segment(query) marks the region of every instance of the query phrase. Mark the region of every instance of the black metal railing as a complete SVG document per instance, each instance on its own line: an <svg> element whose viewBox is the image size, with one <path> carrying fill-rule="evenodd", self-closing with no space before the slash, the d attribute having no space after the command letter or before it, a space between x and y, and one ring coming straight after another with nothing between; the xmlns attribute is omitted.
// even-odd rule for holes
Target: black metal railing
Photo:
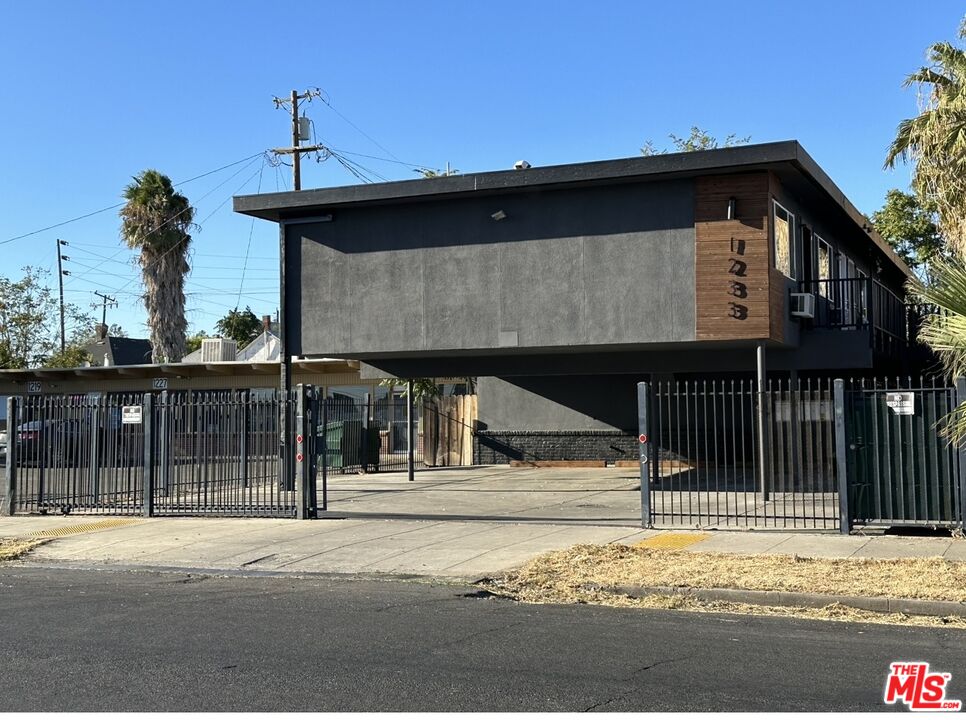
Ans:
<svg viewBox="0 0 966 720"><path fill-rule="evenodd" d="M874 279L866 278L816 280L800 283L800 291L815 295L815 317L810 321L811 327L847 329L870 328L874 331L872 341L882 343L887 339L900 343L907 343L911 340L909 331L908 306L899 296Z"/></svg>

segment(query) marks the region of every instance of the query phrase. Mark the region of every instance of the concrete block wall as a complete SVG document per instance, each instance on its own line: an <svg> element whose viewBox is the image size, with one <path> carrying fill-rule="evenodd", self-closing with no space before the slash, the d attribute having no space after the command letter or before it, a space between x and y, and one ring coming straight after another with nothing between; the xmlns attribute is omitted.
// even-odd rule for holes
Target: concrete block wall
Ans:
<svg viewBox="0 0 966 720"><path fill-rule="evenodd" d="M477 431L474 444L474 459L476 464L504 464L514 461L532 461L600 460L605 461L636 460L638 456L637 437L631 433L614 430L585 430L581 431Z"/></svg>

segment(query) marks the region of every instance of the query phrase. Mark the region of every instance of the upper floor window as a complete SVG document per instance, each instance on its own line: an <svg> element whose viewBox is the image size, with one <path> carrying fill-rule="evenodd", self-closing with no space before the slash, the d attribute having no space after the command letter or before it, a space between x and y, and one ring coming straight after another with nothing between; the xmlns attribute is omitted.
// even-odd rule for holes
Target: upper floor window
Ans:
<svg viewBox="0 0 966 720"><path fill-rule="evenodd" d="M774 201L774 251L775 267L785 275L793 279L795 278L794 257L794 216L778 203Z"/></svg>
<svg viewBox="0 0 966 720"><path fill-rule="evenodd" d="M822 297L829 298L829 287L832 276L832 250L830 244L825 241L820 237L816 235L817 245L817 259L818 291Z"/></svg>

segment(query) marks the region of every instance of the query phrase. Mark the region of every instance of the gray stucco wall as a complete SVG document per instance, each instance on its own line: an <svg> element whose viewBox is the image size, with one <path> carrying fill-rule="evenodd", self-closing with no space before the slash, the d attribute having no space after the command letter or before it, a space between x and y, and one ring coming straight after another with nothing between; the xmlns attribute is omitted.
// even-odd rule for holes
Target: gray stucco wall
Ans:
<svg viewBox="0 0 966 720"><path fill-rule="evenodd" d="M694 341L694 264L693 185L690 180L560 190L548 190L405 204L334 209L332 222L290 225L286 229L289 287L302 289L288 294L286 311L290 314L290 342L293 354L357 357L478 350L519 353L522 349ZM497 221L490 215L502 210L507 218Z"/></svg>
<svg viewBox="0 0 966 720"><path fill-rule="evenodd" d="M648 379L648 375L566 375L561 376L500 378L494 377L482 377L477 380L479 429L495 431L509 430L520 431L626 430L633 432L637 426L636 383Z"/></svg>

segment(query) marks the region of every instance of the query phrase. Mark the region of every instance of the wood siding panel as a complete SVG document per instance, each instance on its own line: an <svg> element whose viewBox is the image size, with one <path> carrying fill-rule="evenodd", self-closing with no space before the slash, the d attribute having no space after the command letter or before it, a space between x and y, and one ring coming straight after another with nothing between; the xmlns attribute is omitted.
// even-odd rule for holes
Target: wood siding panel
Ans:
<svg viewBox="0 0 966 720"><path fill-rule="evenodd" d="M702 177L697 179L695 191L695 221L696 339L703 340L765 339L775 338L774 307L776 295L773 291L768 225L769 211L769 178L766 172L750 174ZM735 219L727 220L728 204L732 197L736 203Z"/></svg>

